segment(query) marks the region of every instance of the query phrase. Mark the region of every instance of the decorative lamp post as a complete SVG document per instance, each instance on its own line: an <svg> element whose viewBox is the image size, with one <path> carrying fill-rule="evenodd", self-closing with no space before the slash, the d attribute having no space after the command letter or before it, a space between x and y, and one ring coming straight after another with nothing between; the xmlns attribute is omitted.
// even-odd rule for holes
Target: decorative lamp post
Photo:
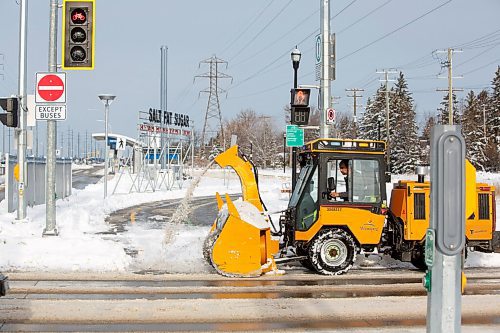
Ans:
<svg viewBox="0 0 500 333"><path fill-rule="evenodd" d="M108 165L108 154L109 156L108 147L108 120L109 106L113 101L116 97L115 95L107 94L101 94L97 97L104 103L105 107L105 158L104 181L104 198L108 197L107 196L107 185Z"/></svg>
<svg viewBox="0 0 500 333"><path fill-rule="evenodd" d="M297 47L291 51L291 58L294 71L294 83L293 87L296 88L298 87L297 76L297 74L300 62L301 57L301 53L298 49ZM292 193L294 189L295 188L297 175L296 173L297 153L297 148L292 146Z"/></svg>

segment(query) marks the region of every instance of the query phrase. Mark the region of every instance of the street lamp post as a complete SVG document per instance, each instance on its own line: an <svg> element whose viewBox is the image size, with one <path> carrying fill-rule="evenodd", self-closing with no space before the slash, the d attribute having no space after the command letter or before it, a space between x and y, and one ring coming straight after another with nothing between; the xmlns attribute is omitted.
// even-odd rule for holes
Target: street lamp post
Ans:
<svg viewBox="0 0 500 333"><path fill-rule="evenodd" d="M301 57L301 52L296 48L292 50L291 54L291 58L294 71L294 88L298 88L297 75ZM296 173L297 149L296 147L292 147L292 193L294 189L296 184L296 179L297 175Z"/></svg>
<svg viewBox="0 0 500 333"><path fill-rule="evenodd" d="M115 98L116 97L115 95L107 94L102 94L98 96L100 100L104 103L105 107L105 158L104 179L104 200L107 196L107 185L108 165L108 154L109 156L108 149L108 120L109 106Z"/></svg>

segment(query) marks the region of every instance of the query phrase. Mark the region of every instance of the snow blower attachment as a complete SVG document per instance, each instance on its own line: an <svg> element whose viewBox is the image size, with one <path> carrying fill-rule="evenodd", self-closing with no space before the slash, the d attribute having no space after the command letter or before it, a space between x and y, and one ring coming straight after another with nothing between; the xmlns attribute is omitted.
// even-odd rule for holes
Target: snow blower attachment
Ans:
<svg viewBox="0 0 500 333"><path fill-rule="evenodd" d="M215 161L223 168L229 166L233 168L239 176L242 188L242 200L232 201L229 196L225 195L226 202L225 205L220 195L216 193L219 213L205 241L204 248L204 255L209 264L215 268L217 272L225 276L246 277L256 277L268 272L277 272L274 256L279 250L279 241L272 238L270 227L269 217L264 215L264 207L259 194L257 181L254 173L253 166L244 156L238 156L238 146L234 146L216 157Z"/></svg>

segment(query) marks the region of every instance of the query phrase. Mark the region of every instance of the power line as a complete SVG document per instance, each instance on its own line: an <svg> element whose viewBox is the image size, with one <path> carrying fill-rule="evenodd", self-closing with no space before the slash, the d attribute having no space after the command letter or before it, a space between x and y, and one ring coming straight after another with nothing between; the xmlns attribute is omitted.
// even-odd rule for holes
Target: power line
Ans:
<svg viewBox="0 0 500 333"><path fill-rule="evenodd" d="M246 78L239 82L228 90L231 90L248 81L256 77L278 61L283 59L283 57L290 53L293 49L293 46L268 64L255 73ZM331 21L339 15L346 10L358 0L353 0L332 17L330 21ZM295 45L299 45L319 31L319 29L315 29L315 30L300 41ZM286 61L275 67L276 68L286 65ZM311 47L308 51L313 49ZM308 75L310 74L305 74Z"/></svg>
<svg viewBox="0 0 500 333"><path fill-rule="evenodd" d="M246 33L253 25L263 14L274 2L276 0L273 0L268 3L268 5L263 8L246 27L222 50L221 54L222 54L231 47L234 43L240 39L242 35Z"/></svg>
<svg viewBox="0 0 500 333"><path fill-rule="evenodd" d="M486 53L490 51L498 46L498 43L497 45L493 45L493 46L489 48L469 59L462 62L455 66L456 67L462 66L463 65L473 60Z"/></svg>
<svg viewBox="0 0 500 333"><path fill-rule="evenodd" d="M257 52L249 56L248 57L232 66L233 69L235 67L250 60L254 60L256 56L267 50L272 46L276 44L277 42L281 40L286 36L290 34L297 29L314 15L319 12L319 9L317 9L298 23L294 24L294 28L289 30L284 34L280 36L267 45Z"/></svg>
<svg viewBox="0 0 500 333"><path fill-rule="evenodd" d="M372 14L378 10L382 8L386 5L392 1L393 0L389 0L387 1L381 5L380 5L362 17L346 27L338 32L337 31L337 35L339 35L343 32L350 28ZM349 5L350 7L350 4Z"/></svg>
<svg viewBox="0 0 500 333"><path fill-rule="evenodd" d="M498 58L493 61L489 63L474 69L465 73L462 74L465 75L472 73L476 71L484 68L495 63L496 63L500 62L500 58Z"/></svg>
<svg viewBox="0 0 500 333"><path fill-rule="evenodd" d="M496 39L500 36L496 36L500 31L500 29L494 31L468 42L454 46L453 48L463 48L461 49L475 48L478 44L475 43L482 43L488 40L492 37Z"/></svg>
<svg viewBox="0 0 500 333"><path fill-rule="evenodd" d="M369 43L346 55L338 59L337 63L380 41L403 29L408 26L430 14L441 8L451 2L453 0L449 0L435 7L421 15L397 28L386 34ZM231 88L231 90L244 83L245 82L254 78L260 74L268 68L280 60L285 55L293 49L290 49L279 57L267 65L257 72L246 78ZM336 16L345 10L357 0L354 0L341 10ZM313 34L319 30L317 28L316 30L303 39L301 42L313 35ZM302 75L304 77L314 74L314 71L312 71ZM280 84L275 87L285 86L286 82ZM283 63L278 66L282 66L287 63Z"/></svg>
<svg viewBox="0 0 500 333"><path fill-rule="evenodd" d="M281 9L264 27L247 43L229 60L231 61L238 56L242 52L270 26L284 11L291 3L294 0L289 0Z"/></svg>
<svg viewBox="0 0 500 333"><path fill-rule="evenodd" d="M452 1L453 0L449 0L444 3L443 3L427 12L412 20L403 25L396 29L365 45L337 60L337 62L338 62L350 56L355 54L364 49L378 42L399 31L426 16L439 9Z"/></svg>

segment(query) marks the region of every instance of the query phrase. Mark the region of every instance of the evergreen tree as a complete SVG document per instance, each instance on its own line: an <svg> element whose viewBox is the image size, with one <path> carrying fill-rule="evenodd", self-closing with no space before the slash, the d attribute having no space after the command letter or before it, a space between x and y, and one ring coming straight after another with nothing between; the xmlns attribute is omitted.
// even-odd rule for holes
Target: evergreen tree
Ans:
<svg viewBox="0 0 500 333"><path fill-rule="evenodd" d="M492 146L489 151L494 154L494 156L488 155L497 160L499 159L498 155L500 150L500 66L498 66L496 71L495 76L492 81L492 92L490 96L486 110L487 128L489 135L489 139L491 142L491 144L497 146L495 151ZM494 168L495 171L500 169L500 167L497 162L497 164Z"/></svg>
<svg viewBox="0 0 500 333"><path fill-rule="evenodd" d="M357 137L355 129L355 124L351 116L344 113L338 113L336 116L335 128L336 130L336 136L337 138L348 139L356 139Z"/></svg>
<svg viewBox="0 0 500 333"><path fill-rule="evenodd" d="M479 170L485 170L484 163L486 159L484 153L486 145L486 140L485 133L483 129L483 113L482 109L486 106L480 102L479 96L476 97L473 91L470 91L465 100L465 104L462 117L462 131L466 144L466 158ZM481 92L483 103L487 101L488 96L486 91Z"/></svg>
<svg viewBox="0 0 500 333"><path fill-rule="evenodd" d="M378 140L385 140L385 95L383 91L385 91L385 86L380 86L375 94L373 101L369 98L368 98L366 107L365 111L361 117L359 124L358 131L358 137L363 139Z"/></svg>
<svg viewBox="0 0 500 333"><path fill-rule="evenodd" d="M438 124L449 124L449 94L446 94L440 104L441 106L437 109L438 113ZM458 112L458 103L455 94L452 94L453 112L453 124L456 125L460 124L460 118Z"/></svg>
<svg viewBox="0 0 500 333"><path fill-rule="evenodd" d="M391 129L390 146L391 152L391 171L397 174L414 173L416 165L419 163L419 148L418 129L416 123L416 115L411 94L408 90L408 86L405 78L401 71L398 79L391 95L390 119Z"/></svg>
<svg viewBox="0 0 500 333"><path fill-rule="evenodd" d="M436 117L428 115L425 121L425 124L422 133L420 137L420 163L423 165L430 165L430 138L432 129L436 123Z"/></svg>

